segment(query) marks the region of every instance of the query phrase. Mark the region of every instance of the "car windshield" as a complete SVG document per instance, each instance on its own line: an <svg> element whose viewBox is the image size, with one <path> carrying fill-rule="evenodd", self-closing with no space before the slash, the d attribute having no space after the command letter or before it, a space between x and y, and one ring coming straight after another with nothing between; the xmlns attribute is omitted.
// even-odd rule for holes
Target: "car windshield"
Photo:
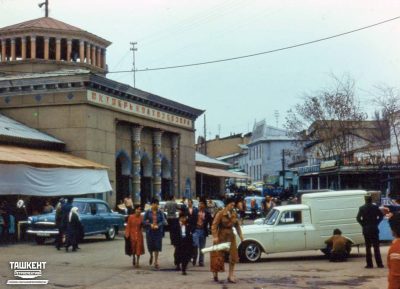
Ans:
<svg viewBox="0 0 400 289"><path fill-rule="evenodd" d="M265 219L265 224L270 225L274 225L279 215L279 211L275 209L271 210L268 214Z"/></svg>

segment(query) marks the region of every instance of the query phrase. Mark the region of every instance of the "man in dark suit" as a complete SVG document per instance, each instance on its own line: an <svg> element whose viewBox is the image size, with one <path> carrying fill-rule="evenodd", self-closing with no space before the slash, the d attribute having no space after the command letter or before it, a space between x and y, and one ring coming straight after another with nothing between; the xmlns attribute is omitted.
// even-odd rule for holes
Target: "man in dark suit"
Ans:
<svg viewBox="0 0 400 289"><path fill-rule="evenodd" d="M374 254L376 263L379 268L383 268L384 266L382 262L379 245L379 231L378 226L382 219L383 219L383 215L378 206L372 203L372 199L371 195L365 195L365 205L361 206L357 215L357 220L362 227L366 246L366 260L367 264L364 268L373 268L372 256L371 249L372 245L374 249Z"/></svg>
<svg viewBox="0 0 400 289"><path fill-rule="evenodd" d="M178 224L170 228L170 232L173 236L173 244L175 248L174 255L174 262L176 266L176 270L182 270L182 275L186 275L186 269L189 262L192 256L193 245L192 232L190 226L187 221L187 217L183 214L180 214Z"/></svg>
<svg viewBox="0 0 400 289"><path fill-rule="evenodd" d="M202 198L199 202L199 208L194 210L193 213L189 218L189 224L193 231L193 260L192 262L194 266L197 261L197 257L199 256L199 265L200 267L204 266L204 255L201 251L205 246L206 238L211 227L212 218L211 215L206 208L206 200ZM201 254L199 255L199 250Z"/></svg>

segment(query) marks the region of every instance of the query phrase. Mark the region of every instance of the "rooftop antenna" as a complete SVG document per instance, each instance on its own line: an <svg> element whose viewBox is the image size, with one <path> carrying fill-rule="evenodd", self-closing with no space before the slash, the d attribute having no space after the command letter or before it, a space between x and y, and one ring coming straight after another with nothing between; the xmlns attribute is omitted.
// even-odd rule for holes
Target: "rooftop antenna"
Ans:
<svg viewBox="0 0 400 289"><path fill-rule="evenodd" d="M44 4L45 6L45 17L48 17L49 12L48 14L49 1L47 0L45 0L45 2L40 3L37 5L41 8Z"/></svg>
<svg viewBox="0 0 400 289"><path fill-rule="evenodd" d="M132 65L133 64L132 68L133 74L133 86L135 89L136 85L136 81L135 76L136 72L135 55L136 50L137 52L137 48L135 47L137 44L137 42L130 42L130 44L132 47L131 46L130 51L132 51L133 57L133 61Z"/></svg>
<svg viewBox="0 0 400 289"><path fill-rule="evenodd" d="M279 121L279 112L280 111L276 110L275 109L274 114L276 121L276 126L278 129Z"/></svg>

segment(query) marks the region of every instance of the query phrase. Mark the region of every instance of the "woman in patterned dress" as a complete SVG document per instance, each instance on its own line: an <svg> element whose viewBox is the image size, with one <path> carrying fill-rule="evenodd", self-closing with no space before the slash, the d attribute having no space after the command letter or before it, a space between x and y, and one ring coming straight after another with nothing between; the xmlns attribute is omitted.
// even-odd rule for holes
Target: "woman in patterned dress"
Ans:
<svg viewBox="0 0 400 289"><path fill-rule="evenodd" d="M130 239L131 247L131 253L133 257L132 264L137 268L139 268L139 262L140 256L145 253L144 246L144 242L142 230L143 226L143 218L141 215L141 207L135 205L134 214L129 215L125 232L125 237Z"/></svg>

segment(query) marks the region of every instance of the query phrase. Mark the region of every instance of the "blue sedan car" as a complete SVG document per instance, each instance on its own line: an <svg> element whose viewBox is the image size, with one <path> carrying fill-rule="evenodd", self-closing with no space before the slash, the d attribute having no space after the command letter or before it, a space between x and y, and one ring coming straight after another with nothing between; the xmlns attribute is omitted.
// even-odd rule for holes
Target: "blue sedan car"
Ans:
<svg viewBox="0 0 400 289"><path fill-rule="evenodd" d="M112 211L107 203L101 200L88 198L76 198L73 202L73 207L77 207L80 219L83 226L83 237L100 234L104 234L107 240L113 240L118 231L124 229L124 216L118 213ZM27 233L35 236L35 239L38 244L43 244L47 238L55 237L58 233L55 223L55 211L51 213L28 217L28 226Z"/></svg>

